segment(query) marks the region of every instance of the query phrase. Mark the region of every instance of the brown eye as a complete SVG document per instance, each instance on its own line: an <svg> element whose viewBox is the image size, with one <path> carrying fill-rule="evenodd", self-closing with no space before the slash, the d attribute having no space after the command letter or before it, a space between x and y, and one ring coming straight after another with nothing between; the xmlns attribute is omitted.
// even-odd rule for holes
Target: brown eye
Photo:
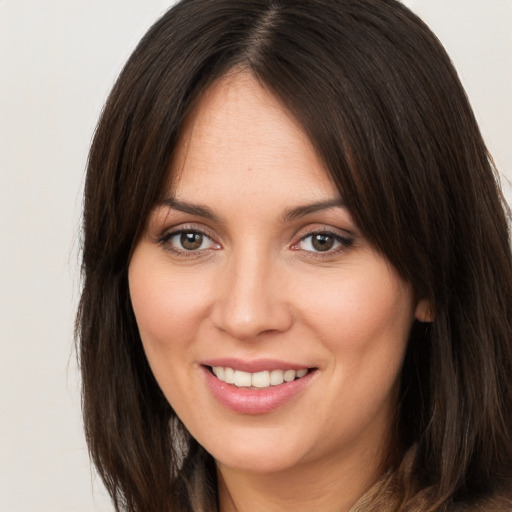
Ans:
<svg viewBox="0 0 512 512"><path fill-rule="evenodd" d="M189 253L198 252L211 249L218 249L219 245L214 242L211 238L201 231L189 230L179 230L163 236L160 241L165 248L177 253Z"/></svg>
<svg viewBox="0 0 512 512"><path fill-rule="evenodd" d="M202 246L204 237L201 233L193 232L185 232L180 234L180 244L183 249L190 251L198 250Z"/></svg>
<svg viewBox="0 0 512 512"><path fill-rule="evenodd" d="M315 233L311 233L303 237L298 244L297 248L307 252L318 253L334 253L340 250L347 249L353 245L353 239L341 236L338 234L330 232L317 232Z"/></svg>
<svg viewBox="0 0 512 512"><path fill-rule="evenodd" d="M322 252L327 251L333 248L335 243L335 240L331 235L317 234L312 236L311 243L312 247L317 251Z"/></svg>

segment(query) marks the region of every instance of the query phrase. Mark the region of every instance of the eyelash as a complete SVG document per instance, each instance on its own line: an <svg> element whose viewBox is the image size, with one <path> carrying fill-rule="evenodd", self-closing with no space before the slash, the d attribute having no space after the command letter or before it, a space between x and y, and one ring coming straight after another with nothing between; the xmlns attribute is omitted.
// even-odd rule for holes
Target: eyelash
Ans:
<svg viewBox="0 0 512 512"><path fill-rule="evenodd" d="M210 234L202 229L184 227L177 230L165 233L158 238L158 243L168 250L179 256L190 258L199 257L205 255L205 251L216 250L222 247L215 242ZM314 230L304 235L295 243L289 247L293 250L308 253L308 257L317 258L325 258L350 249L354 244L354 239L328 230ZM180 249L172 242L173 239L184 235L196 235L203 237L200 248L188 250L184 248ZM332 240L335 246L325 251L320 251L301 249L301 244L310 239L309 245L314 247L313 237L323 237ZM205 240L209 240L210 247L200 249Z"/></svg>
<svg viewBox="0 0 512 512"><path fill-rule="evenodd" d="M199 257L204 254L204 251L211 250L216 250L221 246L213 241L213 237L203 230L195 228L189 228L185 227L174 231L165 233L158 238L158 241L165 249L170 251L179 256L189 257L187 258ZM217 247L199 248L194 250L180 249L174 244L172 242L173 239L184 235L198 235L203 238L201 245L207 240L209 240L212 246L219 246Z"/></svg>
<svg viewBox="0 0 512 512"><path fill-rule="evenodd" d="M299 241L291 246L292 250L301 250L300 244L310 239L309 245L312 246L314 243L314 237L323 237L332 240L334 244L339 244L333 248L332 247L325 251L306 250L301 249L307 252L309 257L320 258L326 258L347 250L351 248L354 244L354 239L328 230L314 230L302 236Z"/></svg>

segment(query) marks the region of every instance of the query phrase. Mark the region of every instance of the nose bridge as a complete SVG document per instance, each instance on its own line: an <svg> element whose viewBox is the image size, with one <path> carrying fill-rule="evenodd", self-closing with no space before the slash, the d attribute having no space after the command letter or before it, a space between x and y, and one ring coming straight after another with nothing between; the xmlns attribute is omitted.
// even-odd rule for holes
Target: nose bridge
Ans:
<svg viewBox="0 0 512 512"><path fill-rule="evenodd" d="M247 248L234 252L229 257L223 275L223 281L217 303L215 319L218 327L232 336L239 339L249 339L257 337L260 333L286 330L291 324L291 312L280 282L278 263L277 259L268 252L260 248Z"/></svg>

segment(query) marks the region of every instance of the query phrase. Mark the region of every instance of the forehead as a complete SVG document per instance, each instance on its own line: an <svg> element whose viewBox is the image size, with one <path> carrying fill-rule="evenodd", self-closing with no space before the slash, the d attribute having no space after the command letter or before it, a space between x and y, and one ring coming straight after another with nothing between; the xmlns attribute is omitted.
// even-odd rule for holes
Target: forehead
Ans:
<svg viewBox="0 0 512 512"><path fill-rule="evenodd" d="M296 192L302 187L304 200L327 196L339 195L330 180L323 164L306 135L296 120L275 96L248 72L233 72L216 81L199 99L184 124L171 170L172 181L169 185L173 195L212 193L229 184L238 184L238 193L252 194L278 188Z"/></svg>

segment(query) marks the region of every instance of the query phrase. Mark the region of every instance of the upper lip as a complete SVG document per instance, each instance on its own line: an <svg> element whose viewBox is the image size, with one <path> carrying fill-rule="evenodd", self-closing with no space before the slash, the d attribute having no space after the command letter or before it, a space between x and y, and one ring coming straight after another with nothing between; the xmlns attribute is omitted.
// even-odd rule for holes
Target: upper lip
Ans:
<svg viewBox="0 0 512 512"><path fill-rule="evenodd" d="M268 370L268 371L277 370L297 370L307 368L312 368L311 366L306 364L281 360L269 359L244 360L233 358L216 358L201 361L200 364L204 366L216 367L233 368L231 369L252 373Z"/></svg>

